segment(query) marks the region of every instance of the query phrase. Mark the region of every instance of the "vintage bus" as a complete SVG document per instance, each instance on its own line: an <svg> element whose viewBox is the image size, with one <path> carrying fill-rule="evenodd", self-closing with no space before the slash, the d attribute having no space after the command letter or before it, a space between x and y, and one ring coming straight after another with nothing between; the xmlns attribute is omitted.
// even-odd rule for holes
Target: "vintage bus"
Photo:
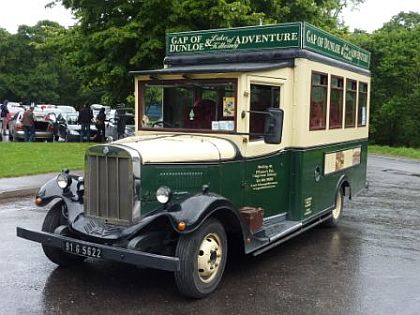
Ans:
<svg viewBox="0 0 420 315"><path fill-rule="evenodd" d="M306 23L283 24L175 33L167 34L166 55L163 69L133 71L135 85L136 135L111 143L93 146L87 150L84 178L65 171L44 185L36 195L36 204L51 207L40 232L17 228L18 236L41 243L46 256L56 264L64 266L80 262L89 257L113 260L174 272L176 283L181 293L189 297L200 298L212 293L220 283L229 251L240 250L247 254L257 255L317 225L336 226L343 213L343 197L353 197L365 187L366 177L370 82L369 53L347 42ZM157 113L153 118L146 115L152 110Z"/></svg>

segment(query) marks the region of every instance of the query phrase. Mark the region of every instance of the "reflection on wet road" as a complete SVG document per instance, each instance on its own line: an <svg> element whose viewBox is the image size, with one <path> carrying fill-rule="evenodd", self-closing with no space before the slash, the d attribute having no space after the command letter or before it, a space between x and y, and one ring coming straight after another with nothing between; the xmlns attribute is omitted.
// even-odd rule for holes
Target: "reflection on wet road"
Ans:
<svg viewBox="0 0 420 315"><path fill-rule="evenodd" d="M220 288L209 298L197 301L185 299L178 294L171 273L100 261L91 261L73 268L57 268L44 257L40 245L16 238L14 227L18 224L28 228L39 229L46 210L33 207L32 199L13 200L0 204L0 293L0 310L5 314L69 313L134 314L378 314L420 314L420 162L382 158L370 156L368 176L370 187L360 195L345 203L345 213L340 227L336 229L314 229L258 257L237 257L231 261Z"/></svg>

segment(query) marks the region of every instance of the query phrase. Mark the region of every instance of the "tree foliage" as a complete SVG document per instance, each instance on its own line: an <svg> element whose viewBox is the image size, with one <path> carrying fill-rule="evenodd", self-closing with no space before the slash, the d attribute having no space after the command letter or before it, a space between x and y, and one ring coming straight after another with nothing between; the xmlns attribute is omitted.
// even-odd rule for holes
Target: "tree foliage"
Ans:
<svg viewBox="0 0 420 315"><path fill-rule="evenodd" d="M372 77L371 112L371 138L378 144L414 146L420 147L420 42L420 14L412 12L408 13L402 12L394 17L380 29L376 31L371 35L358 33L355 37L359 43L372 53L372 63L371 67Z"/></svg>
<svg viewBox="0 0 420 315"><path fill-rule="evenodd" d="M111 104L123 101L133 92L132 79L128 73L131 70L160 67L164 56L165 34L168 32L254 25L265 23L299 21L303 20L328 29L337 29L338 25L337 15L344 6L359 3L364 0L295 0L244 0L240 1L228 0L124 0L96 1L82 0L55 0L73 11L79 22L75 35L80 41L78 52L74 56L73 61L82 72L84 90L103 90L102 101Z"/></svg>
<svg viewBox="0 0 420 315"><path fill-rule="evenodd" d="M0 98L28 102L66 103L79 106L82 102L101 103L112 106L120 102L133 103L133 80L129 70L148 69L161 67L165 51L165 33L170 32L288 22L305 21L351 40L372 52L371 139L379 144L420 146L419 127L420 120L419 81L420 65L419 48L419 13L402 13L394 17L380 29L371 34L358 30L351 35L338 19L339 14L345 6L356 6L365 0L167 0L112 0L102 1L80 0L51 0L50 6L59 3L72 10L78 22L73 28L66 29L52 22L42 21L32 27L22 25L16 34L11 34L0 28Z"/></svg>
<svg viewBox="0 0 420 315"><path fill-rule="evenodd" d="M44 102L65 103L73 103L77 101L77 97L79 86L74 79L74 74L75 70L70 64L63 62L63 55L45 43L54 41L57 35L66 30L55 22L45 21L40 21L35 26L31 27L24 25L20 26L16 34L10 34L5 31L0 29L0 95L2 99L17 100L27 103L32 102L40 103Z"/></svg>

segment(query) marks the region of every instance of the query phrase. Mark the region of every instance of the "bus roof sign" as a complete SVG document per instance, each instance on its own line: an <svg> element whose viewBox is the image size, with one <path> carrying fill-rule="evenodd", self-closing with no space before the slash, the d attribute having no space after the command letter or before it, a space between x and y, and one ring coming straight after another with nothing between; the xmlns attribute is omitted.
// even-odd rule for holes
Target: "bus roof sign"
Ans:
<svg viewBox="0 0 420 315"><path fill-rule="evenodd" d="M307 23L298 22L273 25L256 26L222 29L209 30L174 33L168 33L166 36L166 55L168 56L198 53L237 52L246 50L250 51L254 50L269 49L306 49L349 64L363 68L368 69L370 62L370 53L365 50Z"/></svg>

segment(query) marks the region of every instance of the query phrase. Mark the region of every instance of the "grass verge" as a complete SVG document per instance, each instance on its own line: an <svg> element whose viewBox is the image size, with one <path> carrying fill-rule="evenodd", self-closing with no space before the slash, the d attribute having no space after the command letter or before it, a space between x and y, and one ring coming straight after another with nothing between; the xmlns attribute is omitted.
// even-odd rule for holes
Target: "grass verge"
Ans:
<svg viewBox="0 0 420 315"><path fill-rule="evenodd" d="M7 177L13 177L46 173L51 172L59 172L63 169L78 170L84 168L84 154L87 148L94 143L0 143L0 178Z"/></svg>
<svg viewBox="0 0 420 315"><path fill-rule="evenodd" d="M420 149L413 148L397 147L382 146L374 145L370 145L369 148L369 153L375 154L392 156L410 158L415 159L419 159L420 161Z"/></svg>
<svg viewBox="0 0 420 315"><path fill-rule="evenodd" d="M95 144L92 143L12 143L0 143L0 178L39 174L51 172L59 172L63 169L78 170L83 169L84 165L84 154L87 148ZM385 146L369 145L369 153L384 155L410 158L420 160L420 149L408 148L397 148Z"/></svg>

